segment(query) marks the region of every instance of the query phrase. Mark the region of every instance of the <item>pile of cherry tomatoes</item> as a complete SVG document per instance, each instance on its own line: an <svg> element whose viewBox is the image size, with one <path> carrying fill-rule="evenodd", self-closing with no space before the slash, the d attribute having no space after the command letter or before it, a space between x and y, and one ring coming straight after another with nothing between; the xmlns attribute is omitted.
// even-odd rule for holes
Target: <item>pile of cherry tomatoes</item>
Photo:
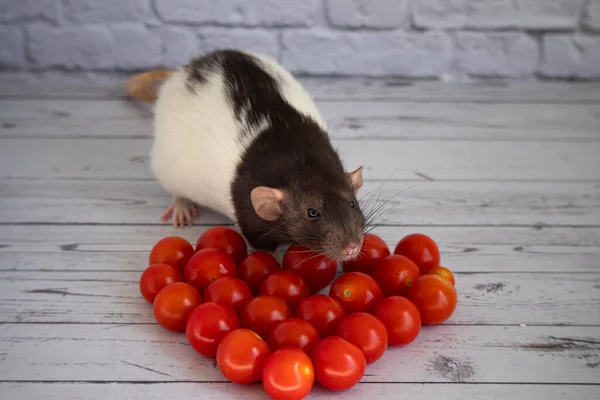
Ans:
<svg viewBox="0 0 600 400"><path fill-rule="evenodd" d="M295 244L288 248L280 265L272 254L264 252L248 252L246 242L238 232L226 227L213 227L200 236L194 249L187 240L174 236L165 238L156 243L150 254L150 265L141 276L140 287L143 297L153 305L154 315L160 325L171 331L185 332L191 347L203 356L215 358L219 369L227 379L240 384L250 384L260 381L268 395L274 399L302 399L308 395L315 381L325 388L335 391L348 389L358 383L365 373L366 366L382 357L388 346L402 346L411 343L417 336L423 324L434 325L446 321L456 309L457 297L452 273L440 264L439 248L432 239L422 234L408 235L398 242L393 255L381 237L366 233L359 257L342 264L344 273L336 278L337 262ZM330 284L329 296L320 292Z"/></svg>

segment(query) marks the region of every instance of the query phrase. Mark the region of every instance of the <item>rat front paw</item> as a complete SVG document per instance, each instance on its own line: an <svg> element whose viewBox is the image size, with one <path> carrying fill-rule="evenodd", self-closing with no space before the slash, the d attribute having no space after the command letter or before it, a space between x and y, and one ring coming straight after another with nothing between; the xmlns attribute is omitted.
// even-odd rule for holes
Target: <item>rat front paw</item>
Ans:
<svg viewBox="0 0 600 400"><path fill-rule="evenodd" d="M176 196L170 206L166 210L161 217L162 222L166 222L171 218L173 227L183 227L187 225L192 226L197 214L197 208L194 203L182 197Z"/></svg>

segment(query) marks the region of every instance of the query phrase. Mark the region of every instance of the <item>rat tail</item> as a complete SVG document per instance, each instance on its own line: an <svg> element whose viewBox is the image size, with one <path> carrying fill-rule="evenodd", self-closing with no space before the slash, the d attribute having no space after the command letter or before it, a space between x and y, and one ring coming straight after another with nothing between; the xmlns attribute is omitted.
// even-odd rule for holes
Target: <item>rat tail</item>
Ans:
<svg viewBox="0 0 600 400"><path fill-rule="evenodd" d="M135 75L128 79L125 85L125 91L128 96L139 101L154 103L157 99L158 91L154 84L165 80L174 72L173 70L157 69Z"/></svg>

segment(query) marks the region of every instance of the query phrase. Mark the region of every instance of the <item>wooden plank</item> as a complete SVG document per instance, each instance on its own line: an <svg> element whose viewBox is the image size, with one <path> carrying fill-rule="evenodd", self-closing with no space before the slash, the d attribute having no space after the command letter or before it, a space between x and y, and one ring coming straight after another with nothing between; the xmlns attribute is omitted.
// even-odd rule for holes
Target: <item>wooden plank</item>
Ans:
<svg viewBox="0 0 600 400"><path fill-rule="evenodd" d="M425 176L432 180L597 180L600 176L600 142L585 143L529 142L471 142L457 141L432 143L427 141L334 141L349 168L359 165L365 165L365 179L412 179ZM151 178L148 158L151 142L146 139L108 140L96 139L0 139L0 178L105 178L110 179Z"/></svg>
<svg viewBox="0 0 600 400"><path fill-rule="evenodd" d="M456 272L492 272L505 273L538 272L572 273L585 272L600 272L600 228L545 228L541 229L504 227L491 229L487 227L379 227L373 232L385 239L392 250L400 238L409 233L422 232L431 236L438 243L442 256L442 263ZM146 266L148 253L155 242L168 235L179 235L194 243L206 227L175 229L168 226L25 226L6 225L0 227L0 270L115 271L142 271Z"/></svg>
<svg viewBox="0 0 600 400"><path fill-rule="evenodd" d="M178 400L197 400L200 392L203 400L219 400L225 398L238 398L242 395L245 400L264 400L266 396L260 384L241 387L232 383L195 383L181 382L146 384L124 383L83 383L11 382L0 384L0 397L10 399L45 400L50 399L73 400L103 400L108 399L149 400L160 400L172 398L175 392ZM335 393L335 399L352 399L373 400L392 399L396 400L433 399L442 398L446 400L482 399L507 400L521 399L534 400L596 400L600 394L600 386L520 384L516 385L498 384L430 384L380 383L361 383L347 391ZM316 384L307 399L329 399L334 395Z"/></svg>
<svg viewBox="0 0 600 400"><path fill-rule="evenodd" d="M600 383L596 367L600 359L600 327L533 327L437 326L423 328L416 340L406 347L389 348L382 358L368 367L362 382L392 382L419 383L423 382L548 383ZM226 380L214 364L214 360L200 356L191 349L184 335L166 331L157 325L38 325L8 324L1 327L0 352L5 356L0 362L3 380L18 381L35 377L35 381L180 381L221 382ZM497 368L508 365L512 368Z"/></svg>
<svg viewBox="0 0 600 400"><path fill-rule="evenodd" d="M318 102L319 107L329 124L331 136L338 139L432 139L449 140L453 139L494 140L600 140L600 114L596 104L530 104L526 106L519 104L500 104L478 103L468 104L448 103L346 102ZM0 100L0 137L108 137L127 138L152 136L152 108L124 100L80 101L55 99L22 101Z"/></svg>
<svg viewBox="0 0 600 400"><path fill-rule="evenodd" d="M471 82L455 83L432 81L414 81L396 79L344 78L328 77L299 77L300 81L317 100L348 101L366 100L371 101L386 101L395 100L415 102L456 102L531 103L600 102L600 85L596 82L534 82L490 80ZM126 80L133 73L119 73L63 72L58 71L38 72L5 72L0 72L0 97L24 99L90 99L125 98L123 86Z"/></svg>
<svg viewBox="0 0 600 400"><path fill-rule="evenodd" d="M147 323L153 321L152 310L139 294L139 280L140 272L98 271L74 272L70 271L38 271L33 274L28 271L11 271L1 270L0 275L0 321L6 322L117 323ZM459 296L459 306L448 322L454 324L549 324L600 325L600 314L596 312L600 306L600 274L562 274L548 273L542 274L520 273L485 273L481 274L457 274L457 289ZM119 257L112 262L118 266ZM140 265L147 259L140 257Z"/></svg>
<svg viewBox="0 0 600 400"><path fill-rule="evenodd" d="M383 184L378 182L367 182L359 194L365 215L376 207L383 207L379 222L385 224L420 225L448 225L457 224L480 225L600 225L600 183L564 182L555 183L543 182L437 182L425 181L416 183L391 181ZM171 201L171 196L154 181L99 181L92 179L72 181L17 180L0 180L0 220L5 223L120 223L156 224L160 223L159 217ZM202 210L196 224L219 224L230 223L229 219L207 210Z"/></svg>

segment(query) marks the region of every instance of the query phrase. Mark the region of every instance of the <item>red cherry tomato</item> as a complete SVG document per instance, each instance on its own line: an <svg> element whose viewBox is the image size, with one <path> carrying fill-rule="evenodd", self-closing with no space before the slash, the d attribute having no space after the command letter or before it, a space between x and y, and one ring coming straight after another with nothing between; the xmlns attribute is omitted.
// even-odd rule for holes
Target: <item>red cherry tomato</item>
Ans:
<svg viewBox="0 0 600 400"><path fill-rule="evenodd" d="M397 254L405 256L410 259L419 267L421 275L426 274L430 269L439 265L440 261L440 253L437 244L429 237L423 234L417 233L406 236L401 239L395 247L394 254Z"/></svg>
<svg viewBox="0 0 600 400"><path fill-rule="evenodd" d="M261 295L250 301L244 308L241 313L241 327L252 329L263 338L267 339L272 331L279 322L286 320L292 317L291 312L285 301L275 296Z"/></svg>
<svg viewBox="0 0 600 400"><path fill-rule="evenodd" d="M402 345L406 345L410 343L418 336L421 326L421 318L418 310L414 304L405 297L397 296L392 296L382 300L375 308L373 315L381 321L386 327L388 334L388 344L391 346Z"/></svg>
<svg viewBox="0 0 600 400"><path fill-rule="evenodd" d="M385 297L396 295L405 295L408 289L420 275L420 271L416 264L406 257L399 255L390 255L376 264L372 271L372 276L380 285Z"/></svg>
<svg viewBox="0 0 600 400"><path fill-rule="evenodd" d="M315 327L318 332L320 337L324 338L333 334L342 318L347 314L339 302L329 296L322 294L315 294L303 299L296 308L294 316L297 318L303 319L309 322Z"/></svg>
<svg viewBox="0 0 600 400"><path fill-rule="evenodd" d="M297 305L301 300L309 295L308 289L303 279L296 273L289 271L280 271L272 274L265 279L262 284L260 290L260 295L270 295L278 297L286 301L292 311Z"/></svg>
<svg viewBox="0 0 600 400"><path fill-rule="evenodd" d="M247 284L238 278L226 277L222 277L211 282L206 288L204 292L203 299L204 302L214 302L227 305L233 309L238 314L248 302L252 300L253 296L251 291Z"/></svg>
<svg viewBox="0 0 600 400"><path fill-rule="evenodd" d="M172 331L182 332L185 331L189 316L192 312L201 302L201 297L197 290L192 286L183 282L175 282L164 288L159 292L154 301L153 306L154 315L158 323L165 328Z"/></svg>
<svg viewBox="0 0 600 400"><path fill-rule="evenodd" d="M221 341L218 347L216 357L217 365L225 377L234 383L243 384L251 384L259 381L261 377L261 373L264 361L270 353L269 347L263 339L254 332L248 329L237 329L228 333Z"/></svg>
<svg viewBox="0 0 600 400"><path fill-rule="evenodd" d="M262 373L262 383L266 392L272 399L281 400L303 400L310 392L314 383L314 370L310 357L300 350L293 348L287 348L275 351L268 356L264 363Z"/></svg>
<svg viewBox="0 0 600 400"><path fill-rule="evenodd" d="M203 290L213 281L222 277L236 277L237 273L235 263L231 257L222 251L214 248L208 248L199 251L190 258L185 267L183 275L185 281L193 285L199 290Z"/></svg>
<svg viewBox="0 0 600 400"><path fill-rule="evenodd" d="M363 376L366 368L366 361L363 352L357 347L344 339L337 336L331 336L320 341L311 355L315 373L315 380L328 390L339 391L349 389L358 383Z"/></svg>
<svg viewBox="0 0 600 400"><path fill-rule="evenodd" d="M217 226L209 229L200 236L196 244L196 251L197 251L207 248L216 248L226 253L231 256L237 265L246 257L248 251L246 242L241 234L230 228L221 226Z"/></svg>
<svg viewBox="0 0 600 400"><path fill-rule="evenodd" d="M388 345L388 334L383 323L369 313L359 312L346 316L340 323L336 331L336 335L346 340L361 349L364 354L367 364L372 363L382 357Z"/></svg>
<svg viewBox="0 0 600 400"><path fill-rule="evenodd" d="M442 266L438 266L433 268L429 270L427 274L434 274L439 276L449 281L454 285L455 284L455 280L452 272L447 268Z"/></svg>
<svg viewBox="0 0 600 400"><path fill-rule="evenodd" d="M140 291L142 295L148 302L152 304L157 294L165 287L172 283L181 281L181 275L175 267L167 264L155 264L148 267L142 274L140 280Z"/></svg>
<svg viewBox="0 0 600 400"><path fill-rule="evenodd" d="M281 322L274 328L270 335L267 343L272 351L286 347L293 347L301 349L308 354L310 354L319 340L319 335L315 327L308 321L298 318L292 318Z"/></svg>
<svg viewBox="0 0 600 400"><path fill-rule="evenodd" d="M149 264L166 264L171 265L178 269L179 272L182 273L185 265L195 252L191 244L186 240L180 237L174 236L170 236L162 239L154 245L150 253L149 260Z"/></svg>
<svg viewBox="0 0 600 400"><path fill-rule="evenodd" d="M282 262L284 270L290 270L299 274L304 280L311 294L315 293L325 288L335 277L337 268L337 264L334 260L319 254L301 246L293 245L288 248L285 254Z"/></svg>
<svg viewBox="0 0 600 400"><path fill-rule="evenodd" d="M329 295L340 302L342 306L348 314L356 312L370 312L383 297L382 291L379 285L371 276L358 272L351 272L340 275L331 286Z"/></svg>
<svg viewBox="0 0 600 400"><path fill-rule="evenodd" d="M239 320L233 309L226 305L210 302L199 305L190 315L186 329L186 335L191 347L204 356L214 358L216 355L218 346L224 336L228 333L239 328Z"/></svg>
<svg viewBox="0 0 600 400"><path fill-rule="evenodd" d="M257 251L250 254L242 260L238 268L238 277L247 283L255 295L258 295L261 285L265 278L271 274L281 270L281 267L273 255L267 252Z"/></svg>
<svg viewBox="0 0 600 400"><path fill-rule="evenodd" d="M457 304L457 295L455 287L447 280L437 275L424 275L419 278L411 287L406 295L416 306L421 316L422 323L428 325L434 325L439 324L445 321L451 316L455 309Z"/></svg>
<svg viewBox="0 0 600 400"><path fill-rule="evenodd" d="M380 260L390 255L390 251L386 243L380 237L370 233L366 233L358 256L352 260L344 262L342 266L344 272L362 272L370 275L372 267Z"/></svg>

